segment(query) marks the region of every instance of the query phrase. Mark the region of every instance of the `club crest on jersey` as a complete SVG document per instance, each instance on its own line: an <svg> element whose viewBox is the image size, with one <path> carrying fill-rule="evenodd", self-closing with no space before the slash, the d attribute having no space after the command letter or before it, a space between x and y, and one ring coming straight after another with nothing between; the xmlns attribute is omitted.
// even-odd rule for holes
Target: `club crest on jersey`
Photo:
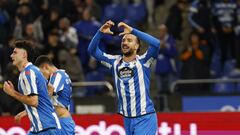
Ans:
<svg viewBox="0 0 240 135"><path fill-rule="evenodd" d="M134 73L133 69L132 69L128 67L124 67L118 70L118 74L119 78L124 79L128 79L132 77L133 77Z"/></svg>

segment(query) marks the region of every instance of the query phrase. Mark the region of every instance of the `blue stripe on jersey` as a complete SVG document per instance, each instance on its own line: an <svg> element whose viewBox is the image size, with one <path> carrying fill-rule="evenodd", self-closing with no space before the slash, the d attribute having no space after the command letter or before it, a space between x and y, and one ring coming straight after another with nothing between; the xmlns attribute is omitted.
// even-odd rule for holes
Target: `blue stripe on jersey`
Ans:
<svg viewBox="0 0 240 135"><path fill-rule="evenodd" d="M58 70L57 72L53 73L53 74L50 79L50 83L54 86L54 92L56 93L64 89L62 89L62 88L64 84L64 79L62 75Z"/></svg>
<svg viewBox="0 0 240 135"><path fill-rule="evenodd" d="M121 114L123 114L123 110L122 97L121 93L119 89L120 87L120 83L117 82L120 81L115 79L115 84L118 84L118 86L116 86L117 95L118 97L118 112Z"/></svg>
<svg viewBox="0 0 240 135"><path fill-rule="evenodd" d="M26 110L30 120L32 128L30 129L34 132L39 132L45 129L50 128L57 127L57 120L54 118L52 114L55 113L48 94L47 85L47 81L37 67L33 65L29 62L26 67L24 69L20 74L19 76L18 87L21 93L24 95L38 94L38 107L34 107L26 104L24 104L25 110Z"/></svg>
<svg viewBox="0 0 240 135"><path fill-rule="evenodd" d="M121 107L118 111L120 112L118 113L125 115L125 113L123 109L123 100L121 90L120 83L119 79L115 79L115 84L117 84L117 90L119 95L118 100L119 107ZM115 69L114 71L115 71L114 75L115 77L113 78L117 78L117 74ZM118 68L119 64L118 65L117 63L116 68Z"/></svg>
<svg viewBox="0 0 240 135"><path fill-rule="evenodd" d="M145 89L146 97L146 111L149 112L153 112L156 110L153 108L149 106L153 105L153 103L151 99L150 98L150 93L149 89ZM150 69L145 67L142 67L145 69L142 69L149 72L145 72L144 81L145 84L150 84L150 79L147 78L150 78Z"/></svg>
<svg viewBox="0 0 240 135"><path fill-rule="evenodd" d="M50 83L53 85L55 94L52 98L52 101L53 105L60 106L61 106L68 109L70 108L70 105L72 93L72 87L70 78L64 70L57 70L56 72L51 75L50 79Z"/></svg>
<svg viewBox="0 0 240 135"><path fill-rule="evenodd" d="M117 88L118 98L119 104L118 108L120 113L127 117L135 117L143 115L154 112L154 106L151 100L149 95L150 83L150 66L155 58L157 58L160 45L160 41L157 39L145 33L135 29L131 32L142 40L149 44L149 47L146 53L140 57L136 55L136 60L128 63L129 65L122 65L127 63L122 63L122 56L110 55L106 54L99 49L98 46L103 35L100 31L97 32L89 45L88 50L89 53L102 63L105 63L106 66L111 69L115 80L115 85Z"/></svg>
<svg viewBox="0 0 240 135"><path fill-rule="evenodd" d="M33 125L35 130L34 132L40 131L39 130L39 128L37 122L38 124L36 117L34 116L32 108L29 106L27 106L27 110L28 109L30 113L29 116L30 114L35 124Z"/></svg>
<svg viewBox="0 0 240 135"><path fill-rule="evenodd" d="M23 93L22 86L21 88L19 81L18 84L18 89L20 93Z"/></svg>
<svg viewBox="0 0 240 135"><path fill-rule="evenodd" d="M136 86L135 92L136 102L136 114L137 116L141 115L141 107L139 103L140 103L140 91L139 86L140 88L138 81L139 83L139 78L137 77L138 78L134 79L134 83ZM138 76L138 73L139 72L135 72L136 76ZM134 70L137 70L136 66Z"/></svg>
<svg viewBox="0 0 240 135"><path fill-rule="evenodd" d="M126 83L124 83L125 88L126 98L127 104L126 102L127 106L127 110L128 116L132 116L131 109L131 99L130 94L129 85L126 85Z"/></svg>
<svg viewBox="0 0 240 135"><path fill-rule="evenodd" d="M31 92L31 93L38 94L34 92L33 87L31 81L30 73L29 75L25 75L27 79L30 86ZM26 84L28 82L25 82L25 86ZM29 70L29 72L30 72L30 71Z"/></svg>

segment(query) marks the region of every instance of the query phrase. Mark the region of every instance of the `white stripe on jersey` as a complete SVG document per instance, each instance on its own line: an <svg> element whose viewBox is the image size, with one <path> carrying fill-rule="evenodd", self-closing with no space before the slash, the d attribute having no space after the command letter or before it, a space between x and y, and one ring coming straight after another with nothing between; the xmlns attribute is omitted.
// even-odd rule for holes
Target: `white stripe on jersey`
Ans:
<svg viewBox="0 0 240 135"><path fill-rule="evenodd" d="M33 115L34 115L37 121L38 129L38 131L40 131L44 128L43 127L41 123L40 118L38 114L37 109L35 107L31 107Z"/></svg>
<svg viewBox="0 0 240 135"><path fill-rule="evenodd" d="M20 77L19 82L20 86L22 89L24 95L27 95L26 90L24 89L26 89L24 84L23 81L23 77L22 76L24 75L20 74L19 79Z"/></svg>
<svg viewBox="0 0 240 135"><path fill-rule="evenodd" d="M33 123L33 118L31 112L28 110L27 105L24 104L25 108L26 112L27 110L28 117L33 125L31 125L35 128L31 128L31 132L32 131L37 128L36 127L36 126L34 122Z"/></svg>
<svg viewBox="0 0 240 135"><path fill-rule="evenodd" d="M101 65L102 64L108 68L110 69L112 66L111 64L104 61L101 61Z"/></svg>
<svg viewBox="0 0 240 135"><path fill-rule="evenodd" d="M146 67L150 67L151 63L152 64L154 60L155 59L151 57L144 65Z"/></svg>
<svg viewBox="0 0 240 135"><path fill-rule="evenodd" d="M140 59L141 59L145 58L148 52L146 52L142 55L137 57Z"/></svg>
<svg viewBox="0 0 240 135"><path fill-rule="evenodd" d="M116 59L120 56L118 55L112 55L104 53L103 52L103 56L108 58L109 59Z"/></svg>
<svg viewBox="0 0 240 135"><path fill-rule="evenodd" d="M24 86L24 85L25 83L25 85L25 89L23 89L24 93L24 95L29 95L31 92L31 87L25 74L25 70L22 75L22 79L23 79L22 83L24 83L24 84L20 85L23 86Z"/></svg>
<svg viewBox="0 0 240 135"><path fill-rule="evenodd" d="M140 94L141 111L141 115L146 114L146 93L145 88L146 90L145 85L143 71L142 66L139 61L136 63L136 64L138 72L139 79L137 80L139 80Z"/></svg>
<svg viewBox="0 0 240 135"><path fill-rule="evenodd" d="M35 73L31 70L30 69L30 74L31 84L33 89L33 93L38 94L37 90L36 81L36 77Z"/></svg>
<svg viewBox="0 0 240 135"><path fill-rule="evenodd" d="M115 60L113 64L115 69L114 70L115 78L114 76L115 80L115 84L119 84L116 82L118 81L117 76L117 70L115 70L119 61L120 60ZM119 94L119 90L117 86L116 87L117 94L119 101L118 100L119 103L117 104L120 104L120 109L119 107L120 111L119 109L121 115L122 113L123 115L123 110L122 106L120 102ZM120 94L121 94L121 93L120 92Z"/></svg>
<svg viewBox="0 0 240 135"><path fill-rule="evenodd" d="M129 89L131 100L130 98L131 108L131 117L135 117L136 115L136 100L135 91L134 84L135 86L134 81L134 79L132 78L128 81L129 85Z"/></svg>
<svg viewBox="0 0 240 135"><path fill-rule="evenodd" d="M53 115L53 116L57 125L57 128L60 129L61 129L61 125L59 120L55 112L51 114Z"/></svg>
<svg viewBox="0 0 240 135"><path fill-rule="evenodd" d="M121 94L122 96L123 104L124 116L128 116L127 107L127 101L126 97L125 88L123 81L120 79L119 78L120 84Z"/></svg>
<svg viewBox="0 0 240 135"><path fill-rule="evenodd" d="M58 97L60 96L56 95L51 97L51 101L54 106L60 106L64 108L66 107L61 103L58 101Z"/></svg>
<svg viewBox="0 0 240 135"><path fill-rule="evenodd" d="M62 77L60 73L56 73L56 75L53 86L54 88L54 92L57 92L57 89L60 84L59 84ZM61 88L63 88L62 86Z"/></svg>

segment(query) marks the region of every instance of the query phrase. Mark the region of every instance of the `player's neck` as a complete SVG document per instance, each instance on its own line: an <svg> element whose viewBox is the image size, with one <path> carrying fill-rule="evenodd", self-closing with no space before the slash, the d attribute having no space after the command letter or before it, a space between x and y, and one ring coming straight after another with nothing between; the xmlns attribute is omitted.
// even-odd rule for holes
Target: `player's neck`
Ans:
<svg viewBox="0 0 240 135"><path fill-rule="evenodd" d="M51 66L51 70L50 68L51 72L51 73L55 73L58 69L54 66Z"/></svg>
<svg viewBox="0 0 240 135"><path fill-rule="evenodd" d="M20 72L24 70L24 69L28 63L28 61L27 60L23 60L18 66L17 64L17 67Z"/></svg>
<svg viewBox="0 0 240 135"><path fill-rule="evenodd" d="M132 54L134 55L128 56L123 55L123 61L126 62L130 62L135 60L136 58L136 54Z"/></svg>

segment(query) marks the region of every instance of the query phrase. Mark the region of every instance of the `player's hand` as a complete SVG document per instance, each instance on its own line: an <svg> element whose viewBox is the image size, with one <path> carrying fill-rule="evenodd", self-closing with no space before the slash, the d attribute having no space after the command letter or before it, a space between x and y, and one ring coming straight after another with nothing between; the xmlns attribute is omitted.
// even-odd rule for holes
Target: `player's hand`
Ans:
<svg viewBox="0 0 240 135"><path fill-rule="evenodd" d="M19 113L14 117L15 122L18 124L20 124L22 118L27 115L26 111L23 111Z"/></svg>
<svg viewBox="0 0 240 135"><path fill-rule="evenodd" d="M3 87L3 91L7 94L11 96L12 96L15 91L14 86L11 81L5 81Z"/></svg>
<svg viewBox="0 0 240 135"><path fill-rule="evenodd" d="M54 90L54 86L51 84L49 82L47 88L48 86L48 93L51 97L53 94Z"/></svg>
<svg viewBox="0 0 240 135"><path fill-rule="evenodd" d="M101 32L107 34L111 34L112 36L113 32L109 29L113 26L114 26L114 22L113 22L111 20L107 21L105 24L104 23L100 29Z"/></svg>
<svg viewBox="0 0 240 135"><path fill-rule="evenodd" d="M123 32L118 35L120 36L131 33L133 29L133 28L126 24L127 23L121 22L118 24L118 27L121 28L121 27L125 30Z"/></svg>

